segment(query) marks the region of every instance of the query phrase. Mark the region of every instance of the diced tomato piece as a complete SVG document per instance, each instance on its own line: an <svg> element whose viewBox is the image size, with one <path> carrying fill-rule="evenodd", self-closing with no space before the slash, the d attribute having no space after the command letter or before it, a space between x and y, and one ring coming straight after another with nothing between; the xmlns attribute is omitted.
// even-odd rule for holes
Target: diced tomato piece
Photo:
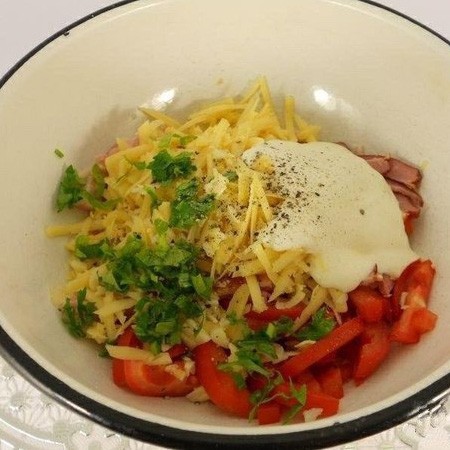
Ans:
<svg viewBox="0 0 450 450"><path fill-rule="evenodd" d="M184 344L180 343L172 346L168 351L169 354L172 360L175 360L186 354L188 351L188 349Z"/></svg>
<svg viewBox="0 0 450 450"><path fill-rule="evenodd" d="M384 308L384 297L377 291L368 287L360 286L349 293L349 297L356 309L358 316L368 323L373 323L378 322L383 318Z"/></svg>
<svg viewBox="0 0 450 450"><path fill-rule="evenodd" d="M319 417L327 417L337 413L339 406L339 399L336 398L322 392L315 392L307 389L306 392L306 401L302 411L313 408L321 408L322 411ZM292 395L292 388L297 390L301 388L302 384L297 382L285 382L275 387L273 392L274 400L281 405L290 408L295 406L299 403Z"/></svg>
<svg viewBox="0 0 450 450"><path fill-rule="evenodd" d="M304 408L305 411L312 408L321 408L322 411L319 417L327 417L335 415L339 409L339 399L327 394L323 393L311 392L307 392L306 401Z"/></svg>
<svg viewBox="0 0 450 450"><path fill-rule="evenodd" d="M252 373L252 374L248 376L246 382L248 389L252 392L263 389L266 386L269 381L266 377L260 374L256 373Z"/></svg>
<svg viewBox="0 0 450 450"><path fill-rule="evenodd" d="M112 364L113 380L116 385L120 387L127 387L126 377L125 379L124 361L119 359L113 358ZM141 344L135 335L135 334L129 326L119 337L117 341L117 345L122 346L141 347Z"/></svg>
<svg viewBox="0 0 450 450"><path fill-rule="evenodd" d="M258 313L254 311L250 311L244 316L248 319L255 319L260 320L266 322L272 322L278 320L283 317L288 317L294 320L300 316L305 307L301 305L289 308L281 309L277 308L273 305L269 305L267 309L262 312Z"/></svg>
<svg viewBox="0 0 450 450"><path fill-rule="evenodd" d="M389 329L385 323L381 322L382 323L367 325L361 336L361 340L362 344L356 363L354 375L355 382L359 384L364 380L375 372L388 355L390 350Z"/></svg>
<svg viewBox="0 0 450 450"><path fill-rule="evenodd" d="M189 393L198 385L198 381L195 376L189 375L183 380L181 380L165 370L165 366L150 366L141 361L113 359L113 382L120 387L126 387L136 394L140 395L160 397L165 396L183 396ZM136 336L132 329L128 327L117 341L117 345L141 348L142 344ZM184 362L176 362L180 370L184 370Z"/></svg>
<svg viewBox="0 0 450 450"><path fill-rule="evenodd" d="M332 366L327 368L321 369L316 372L316 377L323 393L339 399L344 396L343 383L340 367Z"/></svg>
<svg viewBox="0 0 450 450"><path fill-rule="evenodd" d="M195 376L189 375L186 379L181 380L165 370L165 366L158 366L160 365L151 366L141 361L134 361L126 360L124 363L124 372L128 388L135 393L140 395L156 397L162 397L166 396L175 397L184 396L191 392L199 383ZM180 370L184 370L184 362L179 362L175 363Z"/></svg>
<svg viewBox="0 0 450 450"><path fill-rule="evenodd" d="M292 394L292 388L297 390L301 388L303 384L296 382L284 382L274 387L271 394L274 398L274 401L281 405L289 408L294 406L298 404L298 402Z"/></svg>
<svg viewBox="0 0 450 450"><path fill-rule="evenodd" d="M316 378L311 372L307 370L295 377L295 383L298 384L302 385L306 385L308 391L311 392L321 392L321 386Z"/></svg>
<svg viewBox="0 0 450 450"><path fill-rule="evenodd" d="M421 334L428 332L434 329L437 321L438 316L426 308L421 308L414 312L413 316L414 326L417 331Z"/></svg>
<svg viewBox="0 0 450 450"><path fill-rule="evenodd" d="M417 308L412 307L404 309L399 320L393 324L390 336L390 340L404 344L413 344L419 342L421 335L426 332L431 331L435 326L437 319L437 315L433 313L426 308Z"/></svg>
<svg viewBox="0 0 450 450"><path fill-rule="evenodd" d="M281 364L279 370L285 379L293 378L326 356L340 348L362 333L364 325L360 318L354 318L349 320L333 330L326 336L303 350L298 354L290 358Z"/></svg>
<svg viewBox="0 0 450 450"><path fill-rule="evenodd" d="M271 424L280 422L281 416L281 408L279 404L273 401L258 405L256 414L258 422L261 425Z"/></svg>
<svg viewBox="0 0 450 450"><path fill-rule="evenodd" d="M392 296L392 304L394 319L398 319L402 313L402 307L412 307L416 308L426 307L431 290L435 274L434 266L430 260L423 261L417 260L407 266L395 283Z"/></svg>
<svg viewBox="0 0 450 450"><path fill-rule="evenodd" d="M226 361L226 354L224 350L211 341L209 341L194 348L194 357L196 365L196 374L201 384L208 394L212 402L218 407L224 411L242 417L248 417L251 408L250 397L250 393L248 389L239 389L231 375L217 368L219 364Z"/></svg>

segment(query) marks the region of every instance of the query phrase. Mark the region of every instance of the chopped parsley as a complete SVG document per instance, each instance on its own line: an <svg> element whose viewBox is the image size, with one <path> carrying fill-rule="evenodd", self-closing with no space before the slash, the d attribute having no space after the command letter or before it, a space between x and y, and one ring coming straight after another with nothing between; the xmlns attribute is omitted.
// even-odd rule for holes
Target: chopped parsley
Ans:
<svg viewBox="0 0 450 450"><path fill-rule="evenodd" d="M78 173L74 167L70 164L65 171L59 185L56 199L57 207L57 211L59 212L66 208L72 208L80 201L84 199L95 209L106 210L112 210L118 203L119 199L104 200L102 197L105 187L104 177L99 167L95 165L92 170L92 177L95 185L93 194L85 189L86 182Z"/></svg>
<svg viewBox="0 0 450 450"><path fill-rule="evenodd" d="M336 324L335 320L331 317L327 316L325 308L321 308L313 315L311 321L309 325L299 330L299 332L295 335L301 340L311 340L316 341L324 337L331 332L334 328Z"/></svg>
<svg viewBox="0 0 450 450"><path fill-rule="evenodd" d="M57 148L54 150L54 154L59 158L63 158L64 156L63 150L62 152L61 150Z"/></svg>
<svg viewBox="0 0 450 450"><path fill-rule="evenodd" d="M114 258L114 252L111 244L108 239L103 239L96 243L90 243L89 237L84 235L79 235L75 241L75 249L74 253L76 257L83 261L87 259L98 259L102 260Z"/></svg>
<svg viewBox="0 0 450 450"><path fill-rule="evenodd" d="M215 205L215 196L212 194L208 194L203 196L199 196L199 180L195 178L181 184L177 187L174 200L171 204L171 215L169 225L176 228L187 229L193 226L198 221L206 217L213 209Z"/></svg>
<svg viewBox="0 0 450 450"><path fill-rule="evenodd" d="M95 321L95 313L96 307L94 303L86 301L86 288L77 293L76 305L72 305L71 299L67 298L62 310L62 320L71 335L77 338L85 337L87 328Z"/></svg>
<svg viewBox="0 0 450 450"><path fill-rule="evenodd" d="M231 170L226 172L225 171L224 176L231 182L233 182L238 180L238 176L236 172Z"/></svg>
<svg viewBox="0 0 450 450"><path fill-rule="evenodd" d="M83 199L84 185L85 187L85 181L81 179L78 173L74 167L71 165L67 167L61 180L59 186L56 199L57 207L58 212L59 212L66 208L71 208L78 202Z"/></svg>
<svg viewBox="0 0 450 450"><path fill-rule="evenodd" d="M182 152L172 157L167 150L161 150L148 165L148 167L151 171L153 180L160 183L167 183L180 178L186 178L196 170L196 166L192 162L191 155L187 152Z"/></svg>
<svg viewBox="0 0 450 450"><path fill-rule="evenodd" d="M234 356L236 358L232 361L220 364L218 368L232 374L237 384L241 388L245 386L245 379L244 374L258 373L270 379L272 372L266 367L265 362L276 359L277 355L274 343L292 329L293 321L289 318L282 318L275 322L268 324L266 328L258 331L252 331L248 328L245 338L236 342L237 349Z"/></svg>
<svg viewBox="0 0 450 450"><path fill-rule="evenodd" d="M100 284L109 291L125 293L132 289L142 290L142 298L138 302L136 308L136 334L141 341L150 343L153 350L156 354L164 343L173 344L181 341L181 326L187 318L196 318L202 315L201 301L210 298L212 290L212 278L201 273L197 267L198 248L185 241L167 242L165 235L168 226L167 222L160 220L155 222L159 235L158 242L152 249L146 246L139 235L130 235L124 244L115 249L108 240L104 239L96 243L91 243L86 235L77 237L75 244L75 255L82 260L94 260L106 261L106 272L99 275Z"/></svg>

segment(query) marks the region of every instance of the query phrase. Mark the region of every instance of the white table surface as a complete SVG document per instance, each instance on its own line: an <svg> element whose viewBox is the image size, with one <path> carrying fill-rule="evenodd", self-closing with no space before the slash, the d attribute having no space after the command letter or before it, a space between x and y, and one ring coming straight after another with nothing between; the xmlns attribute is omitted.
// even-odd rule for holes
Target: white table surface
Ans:
<svg viewBox="0 0 450 450"><path fill-rule="evenodd" d="M19 449L29 450L40 449L92 450L109 449L134 449L151 450L159 447L139 443L116 435L73 414L45 397L33 388L16 373L0 357L0 450ZM21 58L46 38L74 21L99 9L115 3L115 0L0 0L0 78ZM442 408L433 413L377 435L343 446L335 447L344 450L404 450L413 448L419 450L443 450L450 449L450 420ZM431 28L450 40L450 0L378 0L378 3L391 7L415 19Z"/></svg>

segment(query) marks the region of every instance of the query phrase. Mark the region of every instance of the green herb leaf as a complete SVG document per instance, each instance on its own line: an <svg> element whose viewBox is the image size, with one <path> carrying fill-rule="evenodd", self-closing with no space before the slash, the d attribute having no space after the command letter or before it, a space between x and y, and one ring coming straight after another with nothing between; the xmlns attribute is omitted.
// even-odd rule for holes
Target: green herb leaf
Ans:
<svg viewBox="0 0 450 450"><path fill-rule="evenodd" d="M312 340L316 341L324 337L331 332L334 328L336 324L335 320L331 317L327 316L325 308L321 308L313 315L311 321L309 325L300 329L296 336L301 340Z"/></svg>
<svg viewBox="0 0 450 450"><path fill-rule="evenodd" d="M290 389L291 393L291 398L298 402L288 410L284 418L284 423L289 423L299 412L306 404L306 400L307 390L306 385L301 385L300 388L296 388L291 381L291 385Z"/></svg>
<svg viewBox="0 0 450 450"><path fill-rule="evenodd" d="M74 254L81 260L92 259L112 259L114 256L114 251L108 239L104 239L96 243L90 243L89 236L81 235L76 238L75 243L75 250Z"/></svg>
<svg viewBox="0 0 450 450"><path fill-rule="evenodd" d="M192 161L191 155L185 151L175 156L171 156L167 150L162 150L154 157L153 161L148 164L148 166L151 170L154 182L166 183L179 178L185 178L187 177L196 170L196 168Z"/></svg>
<svg viewBox="0 0 450 450"><path fill-rule="evenodd" d="M62 320L71 335L78 338L85 337L87 328L95 321L95 313L96 307L94 303L86 301L86 289L79 291L77 295L76 306L73 305L68 297L62 309Z"/></svg>
<svg viewBox="0 0 450 450"><path fill-rule="evenodd" d="M178 186L176 190L175 200L171 203L171 215L169 223L170 226L183 229L187 229L194 225L198 221L206 217L213 209L215 205L215 197L211 194L204 195L203 197L199 197L198 193L199 187L199 182L196 178L189 181Z"/></svg>
<svg viewBox="0 0 450 450"><path fill-rule="evenodd" d="M155 190L151 187L147 186L149 187L145 187L145 190L151 198L152 208L156 208L157 207L161 204L161 200L158 197Z"/></svg>
<svg viewBox="0 0 450 450"><path fill-rule="evenodd" d="M58 189L56 201L58 213L59 212L66 208L71 208L83 198L85 182L79 175L75 168L71 165L66 168L66 169L60 182Z"/></svg>
<svg viewBox="0 0 450 450"><path fill-rule="evenodd" d="M54 154L59 158L63 158L64 156L63 150L62 152L61 150L57 148L54 150Z"/></svg>
<svg viewBox="0 0 450 450"><path fill-rule="evenodd" d="M82 193L82 198L86 200L94 209L109 211L110 211L116 207L120 200L118 199L105 200L101 200L97 198L92 194L85 190Z"/></svg>

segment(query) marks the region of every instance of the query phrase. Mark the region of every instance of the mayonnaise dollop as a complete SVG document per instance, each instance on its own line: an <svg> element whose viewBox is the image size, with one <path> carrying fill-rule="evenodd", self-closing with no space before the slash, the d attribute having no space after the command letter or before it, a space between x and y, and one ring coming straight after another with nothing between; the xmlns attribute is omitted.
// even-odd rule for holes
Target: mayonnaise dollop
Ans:
<svg viewBox="0 0 450 450"><path fill-rule="evenodd" d="M267 188L282 195L285 199L265 229L260 232L258 240L278 251L301 247L310 254L310 274L322 287L335 288L347 292L355 288L376 268L379 273L384 273L396 278L408 264L419 257L411 249L404 227L402 216L397 200L383 177L360 158L344 147L334 143L318 142L303 144L277 140L271 140L247 150L243 155L244 162L250 166L261 156L266 155L272 162L274 170Z"/></svg>

